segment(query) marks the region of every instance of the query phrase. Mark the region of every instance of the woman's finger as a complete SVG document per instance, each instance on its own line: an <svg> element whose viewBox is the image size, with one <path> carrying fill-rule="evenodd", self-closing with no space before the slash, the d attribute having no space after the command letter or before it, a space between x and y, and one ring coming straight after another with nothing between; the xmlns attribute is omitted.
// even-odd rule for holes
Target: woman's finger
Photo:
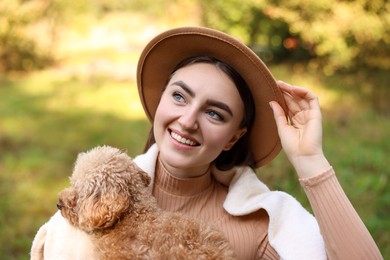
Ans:
<svg viewBox="0 0 390 260"><path fill-rule="evenodd" d="M280 89L285 92L290 93L292 89L292 85L289 84L283 81L279 80L278 82L277 80L277 84Z"/></svg>
<svg viewBox="0 0 390 260"><path fill-rule="evenodd" d="M282 91L282 92L287 93L288 93L291 97L290 101L292 101L298 104L301 110L306 110L314 108L315 109L319 109L318 97L308 89L296 86L291 85L282 81L278 81L278 85ZM294 112L296 109L296 104L295 107Z"/></svg>
<svg viewBox="0 0 390 260"><path fill-rule="evenodd" d="M278 129L284 126L288 125L288 121L284 112L284 111L280 105L275 101L272 101L269 103L273 112L276 123L278 125Z"/></svg>
<svg viewBox="0 0 390 260"><path fill-rule="evenodd" d="M287 93L283 92L283 95L288 109L289 117L290 117L301 111L301 107L300 107L299 103L296 102L292 96Z"/></svg>

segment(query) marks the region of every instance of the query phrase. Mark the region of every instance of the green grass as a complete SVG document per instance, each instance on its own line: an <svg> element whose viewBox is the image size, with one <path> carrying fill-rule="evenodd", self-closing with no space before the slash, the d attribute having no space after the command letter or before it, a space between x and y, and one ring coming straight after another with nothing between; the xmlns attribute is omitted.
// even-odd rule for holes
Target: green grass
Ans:
<svg viewBox="0 0 390 260"><path fill-rule="evenodd" d="M128 149L130 155L134 156L141 152L147 132L150 124L138 113L141 109L133 82L118 82L100 78L98 85L91 81L82 81L74 79L60 80L37 74L25 79L1 82L0 93L0 207L0 251L3 259L27 259L32 239L39 226L43 224L56 210L57 193L68 185L68 177L72 170L73 163L78 153L89 149L97 145L105 144Z"/></svg>

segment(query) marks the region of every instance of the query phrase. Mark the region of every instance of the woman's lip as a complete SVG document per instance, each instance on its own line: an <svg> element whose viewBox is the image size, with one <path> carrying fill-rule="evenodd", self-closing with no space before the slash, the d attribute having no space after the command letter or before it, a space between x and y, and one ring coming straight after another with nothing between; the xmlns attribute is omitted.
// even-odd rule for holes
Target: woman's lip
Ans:
<svg viewBox="0 0 390 260"><path fill-rule="evenodd" d="M186 145L193 147L201 145L197 141L187 135L182 134L179 132L173 130L169 130L169 133L170 135L173 139L181 144Z"/></svg>

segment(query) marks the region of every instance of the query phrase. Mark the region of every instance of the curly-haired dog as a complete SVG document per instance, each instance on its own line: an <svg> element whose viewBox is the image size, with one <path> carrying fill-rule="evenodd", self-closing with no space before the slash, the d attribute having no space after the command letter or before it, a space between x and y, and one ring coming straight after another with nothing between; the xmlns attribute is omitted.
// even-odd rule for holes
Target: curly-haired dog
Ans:
<svg viewBox="0 0 390 260"><path fill-rule="evenodd" d="M119 149L104 146L97 147L86 153L79 154L71 179L71 187L60 192L58 206L62 215L73 225L83 230L91 235L98 254L104 259L234 259L234 254L229 244L222 234L206 225L194 221L178 213L168 213L158 208L157 204L148 187L151 181L150 177L133 163L132 159Z"/></svg>

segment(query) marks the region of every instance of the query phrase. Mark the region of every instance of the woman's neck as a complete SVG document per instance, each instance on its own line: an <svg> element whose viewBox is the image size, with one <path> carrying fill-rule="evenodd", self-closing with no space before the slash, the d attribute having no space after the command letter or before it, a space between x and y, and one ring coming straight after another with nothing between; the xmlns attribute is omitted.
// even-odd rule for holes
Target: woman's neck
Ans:
<svg viewBox="0 0 390 260"><path fill-rule="evenodd" d="M159 155L158 159L163 168L173 176L177 178L183 179L194 178L201 176L209 172L210 166L211 165L207 165L198 167L178 168L168 164L163 161Z"/></svg>
<svg viewBox="0 0 390 260"><path fill-rule="evenodd" d="M172 195L185 196L193 196L198 194L209 188L212 182L212 178L209 170L206 173L195 178L179 178L173 175L169 172L167 170L163 165L160 160L157 163L156 168L154 184L154 188L157 187L167 193Z"/></svg>

